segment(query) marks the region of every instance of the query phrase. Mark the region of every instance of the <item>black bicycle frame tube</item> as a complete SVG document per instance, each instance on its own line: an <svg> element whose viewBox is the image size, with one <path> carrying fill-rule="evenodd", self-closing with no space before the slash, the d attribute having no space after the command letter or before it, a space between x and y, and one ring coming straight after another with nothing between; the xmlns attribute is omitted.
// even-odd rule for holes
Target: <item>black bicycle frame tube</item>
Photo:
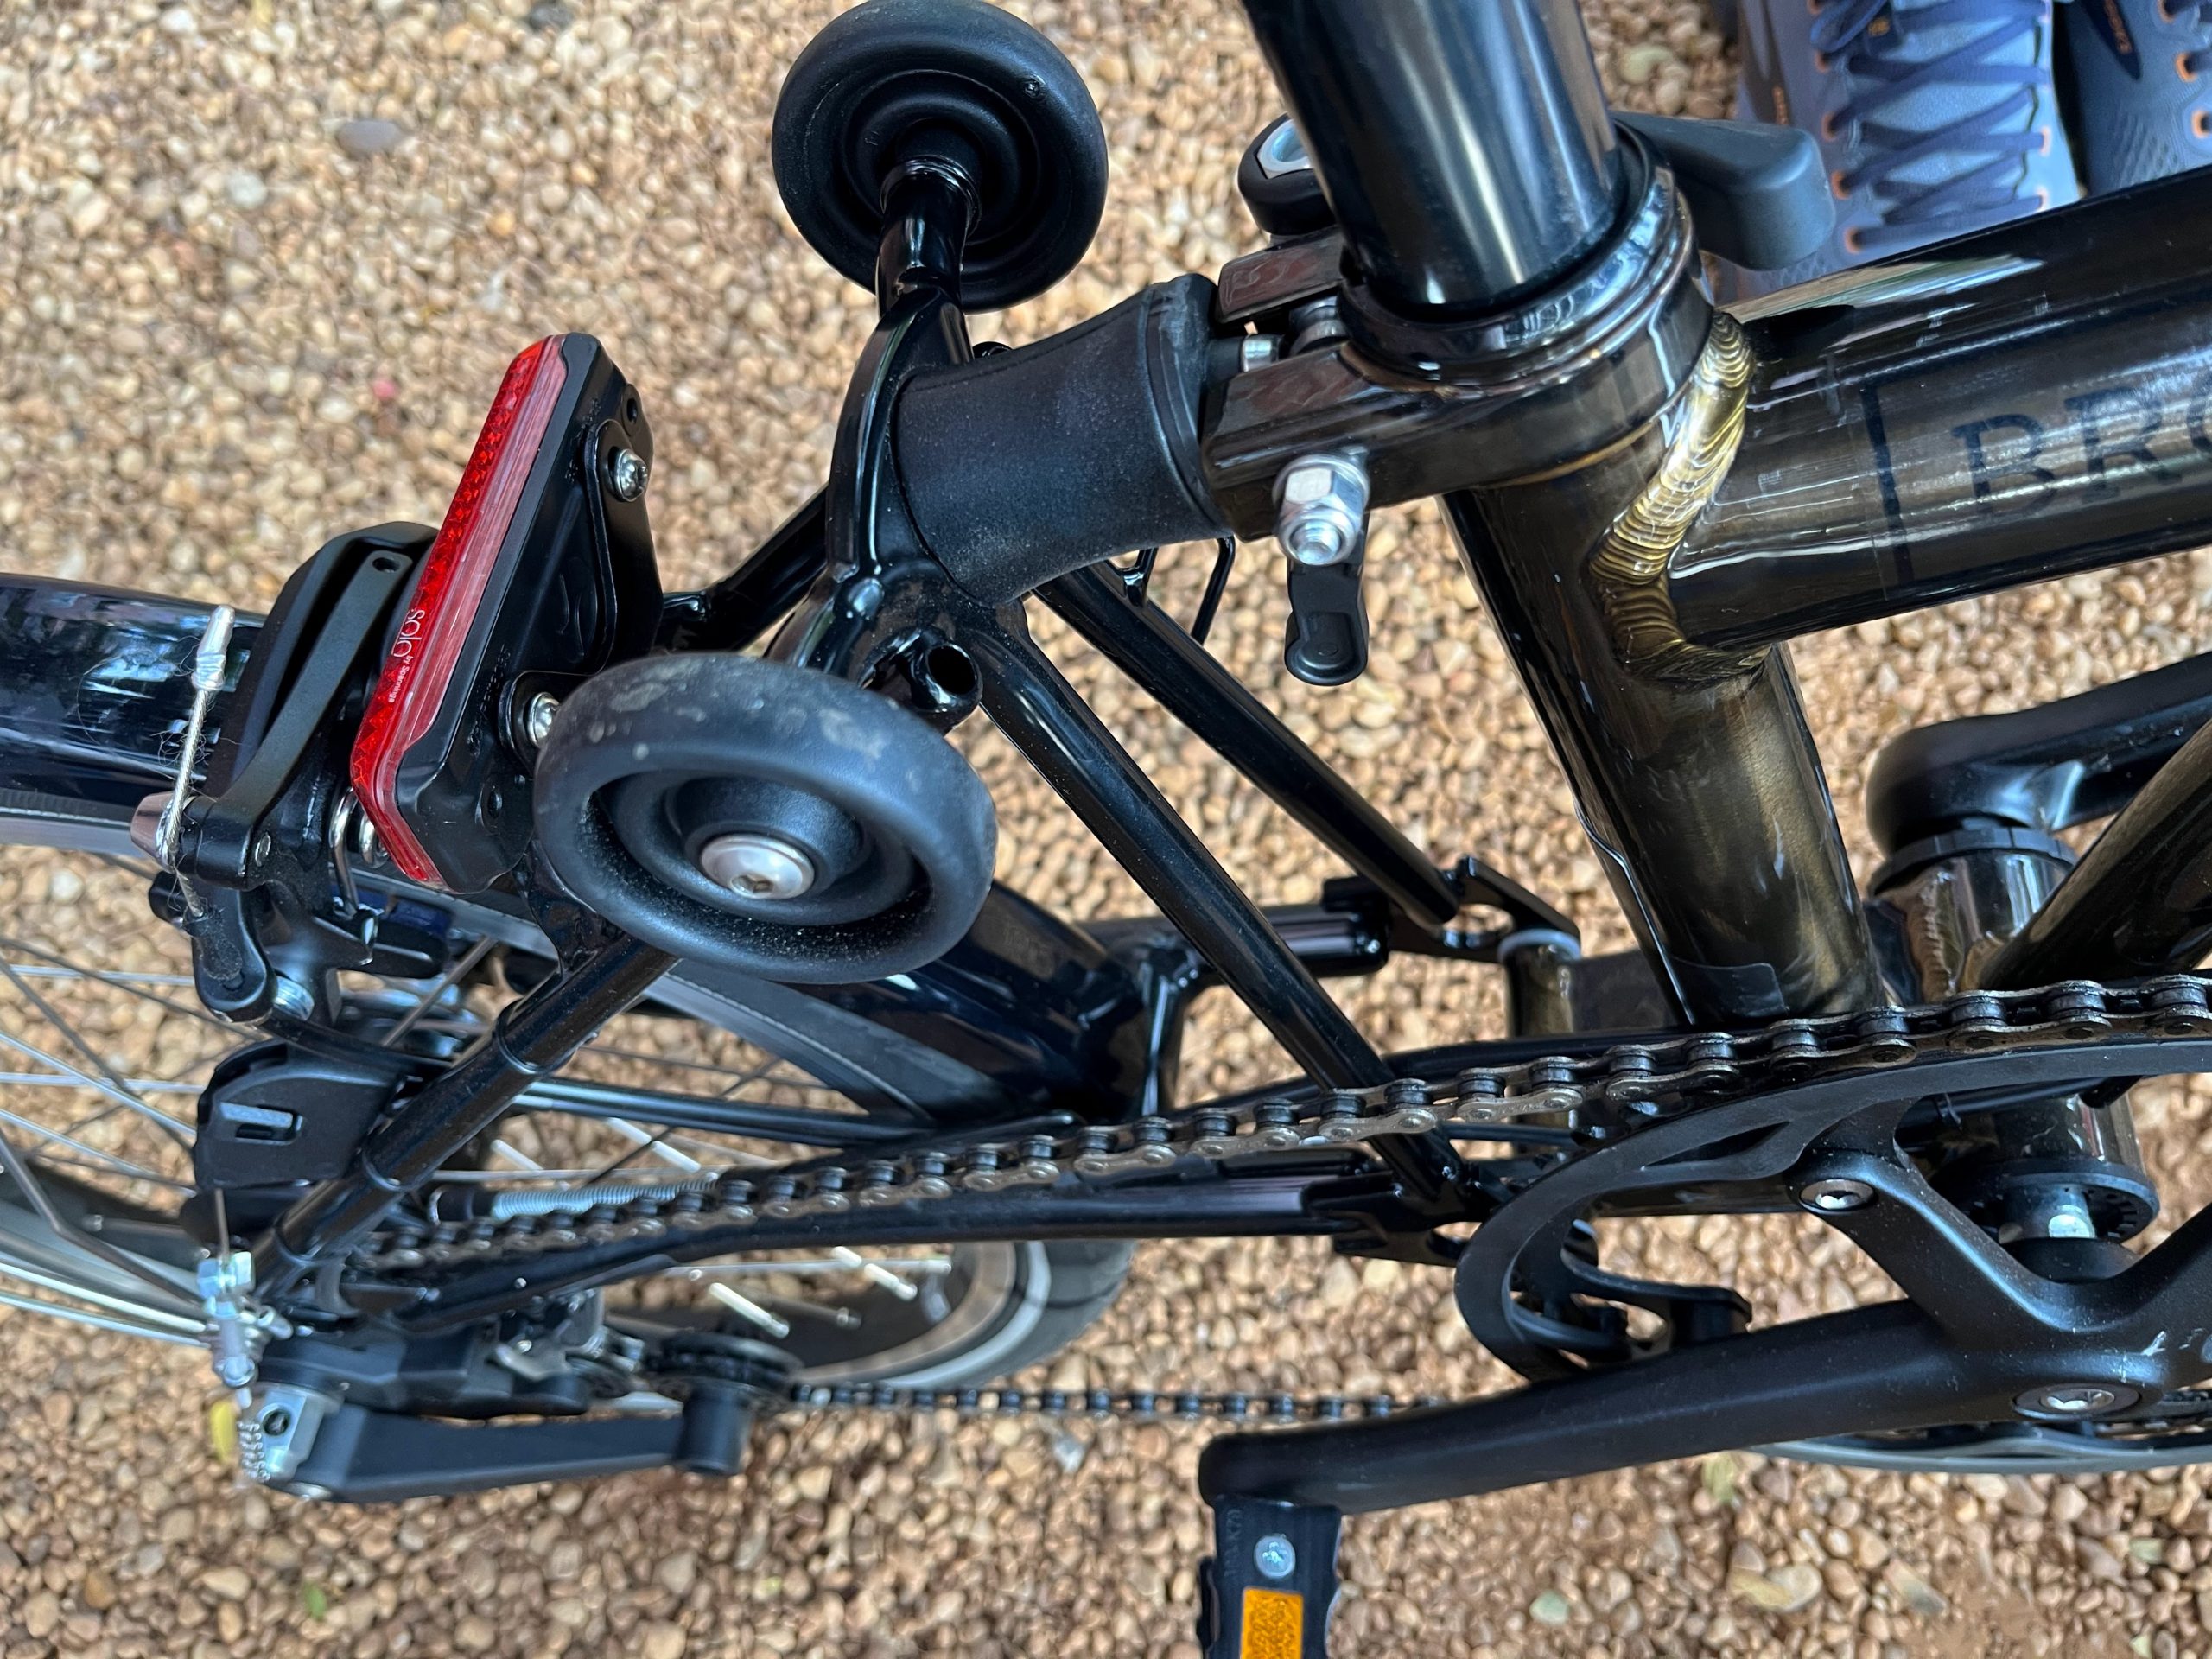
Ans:
<svg viewBox="0 0 2212 1659"><path fill-rule="evenodd" d="M1200 840L1033 641L999 629L976 629L959 635L982 670L982 705L993 721L1048 783L1305 1071L1328 1087L1363 1087L1388 1082L1393 1074L1340 1008L1274 934L1259 907L1231 880Z"/></svg>
<svg viewBox="0 0 2212 1659"><path fill-rule="evenodd" d="M2212 950L2212 726L2201 727L2110 823L2073 871L1991 963L1985 981L1994 988L2011 988L2075 977L2126 979L2191 968Z"/></svg>
<svg viewBox="0 0 2212 1659"><path fill-rule="evenodd" d="M410 1333L425 1335L461 1326L531 1299L556 1294L686 1262L764 1249L823 1248L836 1243L882 1245L1057 1239L1327 1236L1350 1230L1355 1223L1308 1208L1308 1190L1337 1179L1334 1173L1203 1176L1192 1180L1097 1191L1009 1188L982 1205L963 1205L961 1222L950 1225L926 1204L785 1218L766 1217L739 1226L676 1232L559 1252L537 1263L507 1264L458 1276L441 1285L435 1300L398 1315Z"/></svg>
<svg viewBox="0 0 2212 1659"><path fill-rule="evenodd" d="M1611 226L1620 191L1613 137L1592 59L1572 0L1245 0L1252 27L1294 118L1356 262L1386 302L1407 313L1480 307L1543 283L1573 263Z"/></svg>
<svg viewBox="0 0 2212 1659"><path fill-rule="evenodd" d="M1063 577L1039 590L1038 595L1098 651L1325 846L1374 883L1416 922L1440 927L1459 912L1459 899L1428 860L1173 620L1151 605L1132 604L1119 582L1093 569Z"/></svg>
<svg viewBox="0 0 2212 1659"><path fill-rule="evenodd" d="M1751 359L1732 321L1710 321L1681 236L1686 213L1662 169L1624 207L1622 177L1577 13L1549 0L1248 0L1248 9L1343 223L1351 258L1372 289L1352 334L1374 333L1396 360L1428 363L1463 396L1535 383L1560 393L1565 416L1555 455L1446 502L1469 566L1567 770L1591 836L1670 997L1692 1020L1722 1024L1878 1005L1884 994L1832 804L1784 658L1697 652L1670 636L1657 587L1666 557L1721 483L1738 440ZM1470 344L1439 311L1477 311L1548 277L1560 282L1524 298L1498 337L1541 339L1547 305L1567 288L1596 315L1662 315L1690 338L1688 355L1654 348L1637 360L1669 376L1650 404L1618 403L1602 354ZM1605 264L1606 298L1594 300L1575 257L1611 233L1625 211L1637 256ZM1530 227L1521 257L1500 252L1523 215ZM1376 301L1401 313L1377 320Z"/></svg>
<svg viewBox="0 0 2212 1659"><path fill-rule="evenodd" d="M1788 291L1743 311L1756 360L1744 444L1716 499L1669 563L1668 597L1681 635L1701 645L1738 648L2212 542L2212 267L2193 228L2212 218L2212 175L2198 172L2046 214Z"/></svg>
<svg viewBox="0 0 2212 1659"><path fill-rule="evenodd" d="M341 1256L367 1235L402 1196L419 1187L499 1117L535 1079L557 1071L602 1025L649 989L676 960L633 939L619 937L501 1011L488 1037L470 1054L392 1112L365 1141L347 1176L319 1185L295 1202L256 1245L256 1276L265 1294L278 1294L320 1262Z"/></svg>
<svg viewBox="0 0 2212 1659"><path fill-rule="evenodd" d="M1889 1302L1688 1346L1649 1360L1455 1404L1351 1422L1226 1435L1208 1445L1198 1465L1202 1495L1261 1497L1360 1513L1463 1497L1752 1445L2008 1416L2017 1381L1993 1389L1932 1319L1907 1302Z"/></svg>
<svg viewBox="0 0 2212 1659"><path fill-rule="evenodd" d="M670 596L664 608L660 644L670 650L743 651L772 630L807 593L820 575L826 562L825 492L817 491L734 571L698 592Z"/></svg>
<svg viewBox="0 0 2212 1659"><path fill-rule="evenodd" d="M1586 569L1600 535L1651 474L1663 435L1655 429L1640 442L1557 480L1448 499L1447 510L1470 569L1573 783L1585 824L1627 914L1677 1005L1694 1020L1715 1024L1878 1006L1885 999L1835 816L1789 664L1777 647L1706 677L1667 677L1623 664L1605 592Z"/></svg>

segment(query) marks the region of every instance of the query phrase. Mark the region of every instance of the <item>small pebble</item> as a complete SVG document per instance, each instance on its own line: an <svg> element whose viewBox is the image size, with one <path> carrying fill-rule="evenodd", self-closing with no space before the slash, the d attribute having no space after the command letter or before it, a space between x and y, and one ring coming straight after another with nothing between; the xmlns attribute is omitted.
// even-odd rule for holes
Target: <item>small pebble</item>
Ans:
<svg viewBox="0 0 2212 1659"><path fill-rule="evenodd" d="M352 156L364 158L387 154L398 147L408 135L397 123L384 118L360 118L345 122L337 129L336 138L339 146Z"/></svg>

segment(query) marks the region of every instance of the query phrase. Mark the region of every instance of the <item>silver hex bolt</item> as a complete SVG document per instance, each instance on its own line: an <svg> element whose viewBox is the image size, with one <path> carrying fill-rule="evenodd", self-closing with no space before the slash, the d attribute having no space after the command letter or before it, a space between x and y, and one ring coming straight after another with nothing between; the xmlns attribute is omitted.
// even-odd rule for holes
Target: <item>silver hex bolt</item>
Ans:
<svg viewBox="0 0 2212 1659"><path fill-rule="evenodd" d="M1288 463L1278 476L1275 491L1277 537L1291 559L1311 567L1341 563L1357 556L1363 537L1370 484L1363 464L1341 454L1302 456Z"/></svg>
<svg viewBox="0 0 2212 1659"><path fill-rule="evenodd" d="M617 448L607 462L607 481L613 494L623 502L635 502L645 493L649 477L649 467L645 460L627 446Z"/></svg>

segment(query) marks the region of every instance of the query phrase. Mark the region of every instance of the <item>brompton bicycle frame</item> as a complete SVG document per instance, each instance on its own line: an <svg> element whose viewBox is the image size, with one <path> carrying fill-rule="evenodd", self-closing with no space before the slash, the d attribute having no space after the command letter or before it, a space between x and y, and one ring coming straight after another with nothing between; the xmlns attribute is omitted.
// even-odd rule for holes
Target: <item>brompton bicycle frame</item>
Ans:
<svg viewBox="0 0 2212 1659"><path fill-rule="evenodd" d="M495 1041L391 1115L347 1176L302 1198L257 1247L263 1293L278 1296L344 1252L578 1039L643 990L801 1045L871 1098L1007 1128L1122 1120L1173 1101L1179 1018L1195 990L1227 987L1325 1090L1585 1044L1600 1029L1726 1029L1938 995L1929 966L1870 928L1786 658L1791 636L2212 541L2212 175L2190 175L1825 280L1729 314L1710 304L1688 217L1664 159L1608 118L1573 0L1247 0L1247 9L1327 194L1337 226L1140 295L1077 342L1132 345L1105 372L1135 378L1161 424L1160 469L1096 488L1075 416L1017 446L988 385L1068 346L971 353L956 276L967 212L956 181L918 170L887 200L878 324L851 384L825 490L729 577L668 605L664 649L745 649L881 685L954 719L979 704L1132 874L1160 916L1077 929L1001 893L962 948L901 982L789 990L678 963L631 941L601 947L512 1005ZM1316 452L1359 456L1376 506L1440 495L1468 567L1565 766L1649 972L1579 959L1567 919L1473 859L1440 873L1105 559L1158 541L1267 535L1285 463ZM2127 980L2195 963L2212 936L2212 668L2201 659L2022 715L1927 728L1886 755L1872 790L1878 834L1892 853L1932 820L1995 823L2031 865L2058 828L2119 811L2078 868L2037 877L1976 982L1998 988L2091 976ZM1216 1490L1278 1490L1312 1468L1319 1501L1369 1508L1621 1462L1619 1446L1562 1450L1592 1402L1656 1399L1643 1456L1699 1450L1748 1387L1725 1343L1459 1408L1449 1423L1367 1428L1369 1480L1353 1497L1324 1430L1217 1443ZM1323 1233L1382 1247L1484 1211L1449 1140L1433 1133L1379 1141L1385 1176L1349 1156L1080 1194L1012 1189L963 1212L957 1237ZM1246 897L1027 635L1021 607L1032 592L1312 832L1353 872L1318 904L1264 912ZM1439 1054L1379 1056L1322 989L1318 976L1369 970L1398 949L1504 965L1516 1038ZM486 1269L383 1310L409 1330L444 1330L649 1263L807 1243L824 1225L810 1216L563 1253L540 1270ZM188 659L199 611L19 581L0 594L0 659L38 685L96 626L130 619L139 665ZM149 694L121 724L61 693L37 739L54 756L105 755L123 805L173 770L174 706ZM1219 346L1327 300L1339 325L1305 349L1221 373ZM1904 1314L1872 1311L1855 1326L1777 1338L1770 1349L1895 1338L1904 1367L1936 1364L1937 1339ZM1008 555L983 533L1036 497L1122 501ZM839 1217L841 1243L946 1237L941 1219L894 1208ZM1067 474L1051 486L1001 458L1058 442ZM1465 926L1473 906L1503 912L1503 926ZM1481 1469L1436 1453L1479 1446Z"/></svg>

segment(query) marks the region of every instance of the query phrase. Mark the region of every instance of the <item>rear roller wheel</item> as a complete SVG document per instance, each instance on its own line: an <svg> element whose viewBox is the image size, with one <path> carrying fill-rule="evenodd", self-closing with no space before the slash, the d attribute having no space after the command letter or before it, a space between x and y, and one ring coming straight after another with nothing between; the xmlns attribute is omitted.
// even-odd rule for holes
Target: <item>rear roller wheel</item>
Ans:
<svg viewBox="0 0 2212 1659"><path fill-rule="evenodd" d="M989 892L996 824L988 793L963 758L920 718L868 690L812 671L747 657L702 653L631 661L597 676L568 700L539 758L535 791L538 837L562 882L600 915L663 950L786 983L848 983L909 971L938 957L966 932Z"/></svg>

